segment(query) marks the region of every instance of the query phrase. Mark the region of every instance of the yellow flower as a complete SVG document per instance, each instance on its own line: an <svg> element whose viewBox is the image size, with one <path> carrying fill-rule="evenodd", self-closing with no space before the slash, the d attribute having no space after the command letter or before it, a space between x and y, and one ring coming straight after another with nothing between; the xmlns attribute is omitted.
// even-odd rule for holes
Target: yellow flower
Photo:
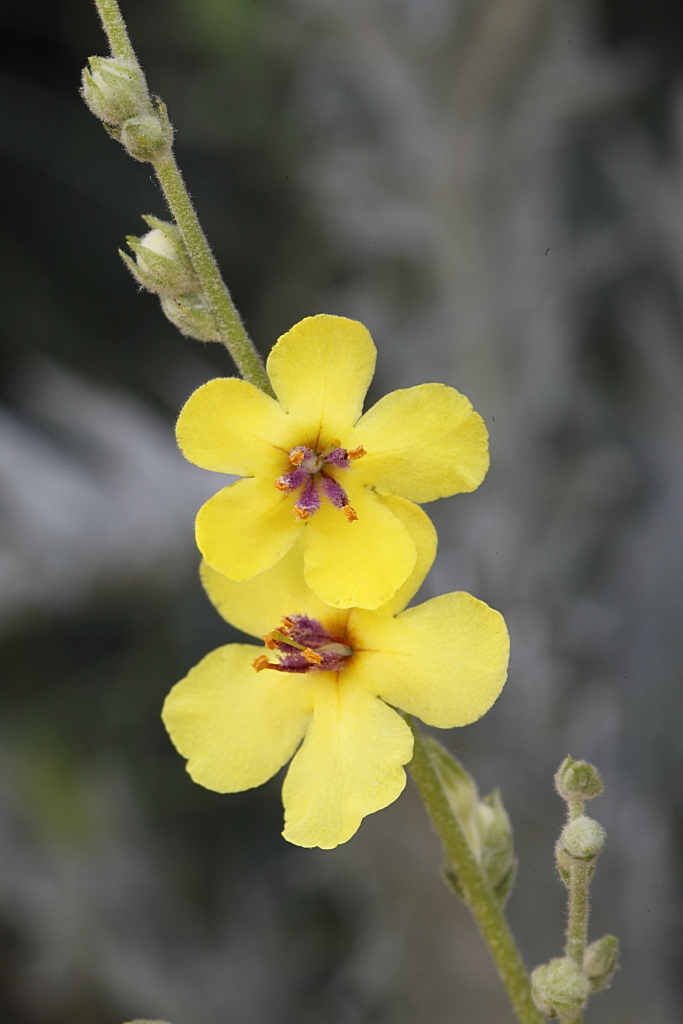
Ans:
<svg viewBox="0 0 683 1024"><path fill-rule="evenodd" d="M321 314L301 321L277 341L266 363L277 401L240 378L213 379L192 394L181 412L177 427L178 444L188 460L206 469L246 477L221 490L201 507L196 522L197 545L208 564L232 580L244 582L276 564L303 534L304 571L307 583L323 601L336 607L376 608L387 602L412 571L416 560L415 542L405 524L393 512L386 496L395 494L419 503L477 488L488 469L487 430L466 397L448 386L432 383L392 392L361 416L364 398L374 372L376 349L366 328L358 322Z"/></svg>
<svg viewBox="0 0 683 1024"><path fill-rule="evenodd" d="M363 817L394 802L405 786L404 765L412 758L412 732L395 708L416 715L429 725L444 728L466 725L482 716L497 699L506 678L509 648L508 634L501 615L467 593L449 593L402 611L422 582L434 558L437 540L430 520L420 508L401 498L389 497L386 505L415 538L418 556L412 574L387 604L376 610L336 609L322 603L305 583L301 568L301 539L278 565L248 582L236 583L203 564L202 578L209 597L226 620L247 633L264 636L265 647L233 643L211 652L167 695L162 719L194 782L218 792L236 792L262 785L293 757L284 782L285 838L299 846L333 848L355 834Z"/></svg>

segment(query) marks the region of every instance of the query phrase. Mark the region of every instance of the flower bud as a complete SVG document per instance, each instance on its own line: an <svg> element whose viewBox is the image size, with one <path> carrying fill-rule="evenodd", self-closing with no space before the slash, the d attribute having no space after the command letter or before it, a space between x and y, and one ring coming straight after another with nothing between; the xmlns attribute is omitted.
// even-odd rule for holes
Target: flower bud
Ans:
<svg viewBox="0 0 683 1024"><path fill-rule="evenodd" d="M166 316L183 334L201 341L222 341L222 335L210 309L201 295L197 294L189 294L177 296L160 295L161 308Z"/></svg>
<svg viewBox="0 0 683 1024"><path fill-rule="evenodd" d="M462 828L465 832L469 843L477 859L480 860L481 850L475 820L475 816L479 800L479 795L475 782L462 766L433 738L428 737L427 741L430 757L447 799Z"/></svg>
<svg viewBox="0 0 683 1024"><path fill-rule="evenodd" d="M168 117L165 105L157 99L155 109L140 114L126 120L118 131L110 132L118 139L132 158L145 162L155 162L167 156L171 149L173 137L173 130Z"/></svg>
<svg viewBox="0 0 683 1024"><path fill-rule="evenodd" d="M502 802L499 791L495 790L478 803L475 815L475 822L481 849L481 863L489 883L500 904L504 904L511 890L516 870L517 862L515 857L511 824Z"/></svg>
<svg viewBox="0 0 683 1024"><path fill-rule="evenodd" d="M555 786L560 797L566 801L587 800L599 796L603 790L603 781L597 768L585 761L575 761L571 756L567 756L558 769L555 776Z"/></svg>
<svg viewBox="0 0 683 1024"><path fill-rule="evenodd" d="M186 295L201 291L200 283L184 244L180 231L174 223L166 222L148 216L143 218L152 229L141 238L129 235L127 243L136 256L135 260L119 249L119 254L128 268L139 283L148 290L157 294Z"/></svg>
<svg viewBox="0 0 683 1024"><path fill-rule="evenodd" d="M617 968L619 949L619 942L616 936L606 935L592 943L586 948L583 960L583 969L593 992L599 991L607 986Z"/></svg>
<svg viewBox="0 0 683 1024"><path fill-rule="evenodd" d="M581 815L566 824L560 834L558 844L564 853L575 860L586 861L591 861L596 859L604 847L606 836L604 828L595 820L585 815Z"/></svg>
<svg viewBox="0 0 683 1024"><path fill-rule="evenodd" d="M89 69L85 68L82 73L81 95L92 113L101 120L110 125L119 126L129 119L139 116L149 105L149 96L142 71L134 60L120 57L94 57L89 58Z"/></svg>
<svg viewBox="0 0 683 1024"><path fill-rule="evenodd" d="M426 741L428 745L430 758L452 811L464 833L473 856L481 868L499 903L504 904L511 890L516 868L511 825L498 790L481 800L476 785L468 773L439 743L430 737ZM444 871L445 880L458 895L463 896L461 884L451 864L446 864Z"/></svg>
<svg viewBox="0 0 683 1024"><path fill-rule="evenodd" d="M533 1000L538 1009L548 1018L566 1017L577 1014L582 1010L590 993L590 985L579 966L569 957L553 958L549 963L536 967L531 975L531 992Z"/></svg>

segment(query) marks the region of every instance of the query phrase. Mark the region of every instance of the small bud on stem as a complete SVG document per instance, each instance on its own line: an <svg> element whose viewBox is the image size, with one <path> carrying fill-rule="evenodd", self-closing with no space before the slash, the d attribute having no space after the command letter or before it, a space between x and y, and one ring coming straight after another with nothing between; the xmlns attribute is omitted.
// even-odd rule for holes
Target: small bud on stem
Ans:
<svg viewBox="0 0 683 1024"><path fill-rule="evenodd" d="M94 56L89 59L89 68L83 69L81 94L85 102L93 114L108 125L119 126L129 119L139 116L150 106L150 99L142 71L135 60L122 57L102 57Z"/></svg>
<svg viewBox="0 0 683 1024"><path fill-rule="evenodd" d="M576 1016L583 1008L590 992L590 985L580 967L569 957L553 958L549 963L536 967L531 975L531 985L532 997L537 1007L547 1018Z"/></svg>
<svg viewBox="0 0 683 1024"><path fill-rule="evenodd" d="M175 296L191 294L202 291L199 279L193 266L179 230L175 224L163 221L151 216L144 216L144 220L152 229L141 238L134 236L127 237L127 244L136 256L135 260L119 249L119 253L127 267L142 287L159 295L167 294Z"/></svg>

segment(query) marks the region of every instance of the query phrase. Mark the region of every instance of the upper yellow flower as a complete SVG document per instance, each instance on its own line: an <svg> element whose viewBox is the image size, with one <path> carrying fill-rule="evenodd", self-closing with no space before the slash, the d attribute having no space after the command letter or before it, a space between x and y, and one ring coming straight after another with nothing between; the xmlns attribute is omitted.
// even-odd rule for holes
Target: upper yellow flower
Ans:
<svg viewBox="0 0 683 1024"><path fill-rule="evenodd" d="M374 372L376 349L364 325L336 316L320 315L303 320L279 339L268 357L267 368L277 401L239 378L214 379L197 389L184 406L176 426L179 446L188 460L210 470L247 477L221 490L200 509L196 524L197 545L210 566L234 581L248 580L279 562L303 533L304 572L307 582L321 599L336 607L377 608L388 600L413 570L416 557L415 542L404 522L394 514L386 497L394 493L420 503L477 488L488 469L487 430L465 396L442 384L425 384L389 394L361 416L364 398Z"/></svg>
<svg viewBox="0 0 683 1024"><path fill-rule="evenodd" d="M415 539L417 556L413 573L387 604L376 610L335 609L321 602L305 583L301 567L302 537L279 564L248 582L236 583L204 565L201 574L209 597L226 620L249 634L264 635L265 647L234 643L211 652L172 689L164 704L163 720L194 781L217 792L236 792L262 785L295 755L284 782L285 838L299 846L333 848L355 834L363 817L388 805L399 796L406 782L403 767L412 757L413 733L395 707L417 716L429 725L446 728L468 724L483 715L498 697L506 677L509 647L507 630L501 615L467 593L441 595L407 611L402 610L421 584L434 558L436 539L430 520L420 508L398 497L389 497L385 505Z"/></svg>

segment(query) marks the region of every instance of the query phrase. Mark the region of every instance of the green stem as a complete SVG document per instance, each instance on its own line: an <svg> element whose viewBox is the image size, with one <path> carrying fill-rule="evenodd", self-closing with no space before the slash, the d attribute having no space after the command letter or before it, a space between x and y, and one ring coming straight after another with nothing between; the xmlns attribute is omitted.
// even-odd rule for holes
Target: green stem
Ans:
<svg viewBox="0 0 683 1024"><path fill-rule="evenodd" d="M170 210L180 231L222 336L223 341L244 379L273 397L273 391L261 359L249 337L222 277L200 224L172 150L166 158L156 161L153 165Z"/></svg>
<svg viewBox="0 0 683 1024"><path fill-rule="evenodd" d="M99 15L105 32L108 38L112 55L116 57L120 57L137 61L117 0L95 0Z"/></svg>
<svg viewBox="0 0 683 1024"><path fill-rule="evenodd" d="M568 899L568 907L565 955L573 960L582 969L587 942L590 902L589 898L590 882L593 865L579 861L574 861L570 868L570 879ZM569 1018L563 1019L562 1024L581 1024L583 1013L578 1014Z"/></svg>
<svg viewBox="0 0 683 1024"><path fill-rule="evenodd" d="M487 881L470 848L460 823L452 811L433 764L425 741L415 724L409 719L414 736L414 752L410 767L412 776L432 822L441 840L448 860L457 874L467 903L487 944L520 1024L545 1024L545 1019L532 1001L529 978L504 915Z"/></svg>
<svg viewBox="0 0 683 1024"><path fill-rule="evenodd" d="M272 396L273 391L262 361L245 328L222 277L193 205L174 156L172 152L152 163L168 205L180 231L225 345L244 379ZM94 0L113 55L137 61L117 0Z"/></svg>

